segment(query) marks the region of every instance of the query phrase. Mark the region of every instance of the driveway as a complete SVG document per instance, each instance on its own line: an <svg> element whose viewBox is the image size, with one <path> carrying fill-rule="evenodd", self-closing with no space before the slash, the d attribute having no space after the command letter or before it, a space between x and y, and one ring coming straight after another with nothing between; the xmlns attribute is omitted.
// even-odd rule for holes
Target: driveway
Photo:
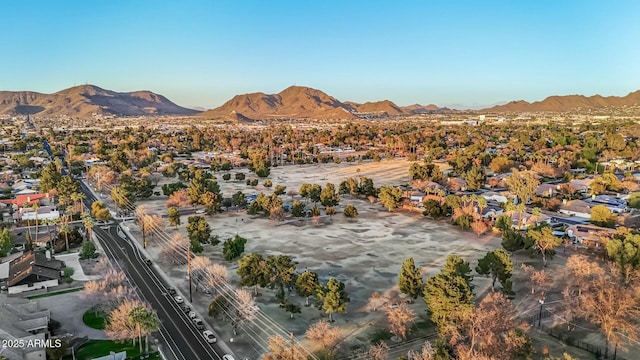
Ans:
<svg viewBox="0 0 640 360"><path fill-rule="evenodd" d="M71 253L69 254L65 254L55 255L56 260L60 260L64 262L67 267L73 268L74 272L72 276L73 279L79 281L85 281L96 280L102 277L98 275L86 275L83 270L79 261L79 253Z"/></svg>
<svg viewBox="0 0 640 360"><path fill-rule="evenodd" d="M36 299L41 309L48 309L51 314L51 318L61 323L61 328L60 333L70 333L77 337L87 337L91 339L108 339L104 331L91 328L84 324L82 318L84 313L91 308L91 304L82 298L81 292L73 292L64 294L57 295Z"/></svg>

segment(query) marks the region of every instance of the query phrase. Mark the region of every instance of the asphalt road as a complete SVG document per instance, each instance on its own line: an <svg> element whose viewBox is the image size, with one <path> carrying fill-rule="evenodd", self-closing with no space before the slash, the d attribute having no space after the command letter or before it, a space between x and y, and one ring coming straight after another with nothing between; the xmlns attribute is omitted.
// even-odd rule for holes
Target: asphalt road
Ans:
<svg viewBox="0 0 640 360"><path fill-rule="evenodd" d="M167 291L169 287L157 273L155 269L145 263L145 257L120 228L114 223L107 230L95 225L93 229L94 233L102 245L107 256L125 272L130 283L137 291L141 298L150 303L151 307L156 311L161 322L158 338L163 345L163 352L169 357L178 360L198 360L221 359L224 353L214 344L210 344L202 337L202 330L197 330L191 321ZM88 206L97 199L82 184L82 189L86 197L85 201Z"/></svg>

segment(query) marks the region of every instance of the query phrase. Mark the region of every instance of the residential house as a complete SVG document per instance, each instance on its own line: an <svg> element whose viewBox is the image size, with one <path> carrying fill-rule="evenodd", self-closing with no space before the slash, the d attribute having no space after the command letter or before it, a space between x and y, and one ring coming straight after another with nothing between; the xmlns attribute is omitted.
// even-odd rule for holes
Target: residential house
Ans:
<svg viewBox="0 0 640 360"><path fill-rule="evenodd" d="M506 196L500 193L492 191L487 191L482 194L483 197L488 201L493 201L499 203L506 203L508 200Z"/></svg>
<svg viewBox="0 0 640 360"><path fill-rule="evenodd" d="M513 227L519 229L526 229L530 226L534 226L538 225L542 223L551 223L551 217L543 213L539 215L533 215L532 213L526 212L514 212L511 216Z"/></svg>
<svg viewBox="0 0 640 360"><path fill-rule="evenodd" d="M48 337L48 327L50 319L50 311L39 307L39 302L26 300L21 298L8 297L4 295L0 295L3 306L0 307L0 339L4 343L9 340L14 341L34 342L37 341L43 343ZM11 347L7 346L0 349L0 357L10 360L46 360L46 349L44 346L30 347Z"/></svg>
<svg viewBox="0 0 640 360"><path fill-rule="evenodd" d="M540 197L545 197L549 198L554 196L558 191L560 188L560 184L544 183L539 185L538 186L535 190L535 194Z"/></svg>
<svg viewBox="0 0 640 360"><path fill-rule="evenodd" d="M38 222L42 221L51 220L55 220L60 218L60 214L56 207L52 206L41 206L37 211L37 218ZM14 211L13 217L15 222L36 221L36 211L34 208L24 207L20 207L15 213Z"/></svg>
<svg viewBox="0 0 640 360"><path fill-rule="evenodd" d="M576 192L580 193L585 194L589 192L590 186L593 181L593 179L576 179L569 181L569 183L568 183Z"/></svg>
<svg viewBox="0 0 640 360"><path fill-rule="evenodd" d="M494 219L498 217L503 214L504 214L504 210L496 203L494 204L488 204L487 207L483 208L481 217L485 219Z"/></svg>
<svg viewBox="0 0 640 360"><path fill-rule="evenodd" d="M31 251L22 255L22 256L11 261L9 265L9 276L7 280L7 286L10 294L14 294L37 289L46 288L58 285L61 278L61 271L64 266L63 262L53 258L49 252L45 254Z"/></svg>
<svg viewBox="0 0 640 360"><path fill-rule="evenodd" d="M615 230L594 225L584 224L576 224L568 227L565 232L567 236L571 240L576 244L580 244L589 247L593 247L597 248L602 246L603 240L611 237Z"/></svg>
<svg viewBox="0 0 640 360"><path fill-rule="evenodd" d="M565 214L571 216L572 216L590 219L591 215L591 211L592 205L584 201L580 200L573 200L571 201L563 200L563 202L560 206L559 213Z"/></svg>
<svg viewBox="0 0 640 360"><path fill-rule="evenodd" d="M599 205L603 205L607 207L612 213L620 214L629 211L628 205L625 199L618 198L606 195L601 195L595 196L595 195L588 199L583 200L592 206Z"/></svg>

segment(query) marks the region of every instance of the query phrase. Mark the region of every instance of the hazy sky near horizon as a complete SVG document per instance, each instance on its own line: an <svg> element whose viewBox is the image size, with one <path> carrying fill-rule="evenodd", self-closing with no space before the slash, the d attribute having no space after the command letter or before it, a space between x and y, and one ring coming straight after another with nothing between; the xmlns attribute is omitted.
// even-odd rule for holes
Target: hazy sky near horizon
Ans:
<svg viewBox="0 0 640 360"><path fill-rule="evenodd" d="M86 83L117 91L152 90L184 106L216 107L236 94L255 92L276 93L293 84L317 88L339 99L361 102L389 99L400 105L418 103L486 105L502 101L523 99L532 101L556 94L612 95L621 96L640 88L639 1L546 0L524 1L376 1L225 1L54 1L4 1L0 6L2 33L0 37L0 90L30 90L48 93Z"/></svg>

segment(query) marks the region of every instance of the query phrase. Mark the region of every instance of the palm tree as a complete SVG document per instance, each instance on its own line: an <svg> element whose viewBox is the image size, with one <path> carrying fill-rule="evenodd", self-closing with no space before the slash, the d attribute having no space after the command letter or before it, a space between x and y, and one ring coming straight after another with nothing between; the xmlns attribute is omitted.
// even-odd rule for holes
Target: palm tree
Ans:
<svg viewBox="0 0 640 360"><path fill-rule="evenodd" d="M35 242L37 245L38 241L39 222L38 220L38 211L40 207L39 202L38 204L37 202L33 204L34 213L35 217L35 223L36 227L35 234Z"/></svg>
<svg viewBox="0 0 640 360"><path fill-rule="evenodd" d="M86 198L86 197L83 193L79 192L75 193L72 193L70 197L73 203L74 208L74 212L78 208L78 204L80 204L80 212L84 214L84 207L82 204L82 200Z"/></svg>
<svg viewBox="0 0 640 360"><path fill-rule="evenodd" d="M65 215L63 219L63 227L65 236L66 250L68 253L69 249L68 232L70 231L70 227L67 225L71 222L73 213L73 208L72 206L68 206L65 211Z"/></svg>
<svg viewBox="0 0 640 360"><path fill-rule="evenodd" d="M87 213L86 213L82 215L82 221L85 228L87 232L87 237L90 242L92 238L92 228L94 224L93 221L92 217Z"/></svg>
<svg viewBox="0 0 640 360"><path fill-rule="evenodd" d="M133 308L129 314L129 322L134 325L138 332L139 349L142 354L142 336L144 332L146 339L146 343L147 351L148 353L148 334L158 330L160 325L158 317L156 313L142 306L138 306Z"/></svg>

